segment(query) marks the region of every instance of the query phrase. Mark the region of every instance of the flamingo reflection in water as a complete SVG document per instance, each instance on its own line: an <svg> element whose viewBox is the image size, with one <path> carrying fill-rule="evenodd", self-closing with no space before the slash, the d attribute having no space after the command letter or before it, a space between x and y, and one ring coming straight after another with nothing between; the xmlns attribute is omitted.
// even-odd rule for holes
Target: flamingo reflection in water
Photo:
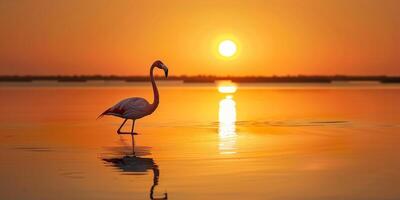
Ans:
<svg viewBox="0 0 400 200"><path fill-rule="evenodd" d="M152 170L153 174L153 183L150 189L150 195L149 195L151 200L167 200L168 198L168 193L167 195L166 191L162 197L155 197L154 192L156 186L158 185L159 181L160 171L158 166L154 161L152 158L148 158L136 156L135 151L134 152L135 147L133 146L132 145L133 151L134 151L132 156L128 155L116 157L107 158L103 158L102 160L114 167L120 169L122 172L127 173L131 175L139 175L145 173L146 173L151 170Z"/></svg>

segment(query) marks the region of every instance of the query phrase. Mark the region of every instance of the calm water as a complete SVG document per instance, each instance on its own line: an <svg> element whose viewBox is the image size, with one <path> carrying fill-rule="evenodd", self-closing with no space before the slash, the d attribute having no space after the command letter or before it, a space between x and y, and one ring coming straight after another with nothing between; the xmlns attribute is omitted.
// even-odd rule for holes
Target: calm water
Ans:
<svg viewBox="0 0 400 200"><path fill-rule="evenodd" d="M400 170L400 85L363 84L303 85L240 85L233 95L221 94L214 85L184 85L177 83L165 83L160 85L161 103L154 115L137 121L136 130L139 134L135 139L135 157L133 156L130 136L118 136L115 131L123 120L112 117L106 117L96 121L98 114L121 99L132 96L142 96L151 100L152 92L149 84L128 85L123 83L99 83L61 85L52 83L12 84L1 83L0 88L0 177L0 199L133 199L137 200L163 197L167 192L169 200L198 199L272 199L276 200L327 199L400 199Z"/></svg>

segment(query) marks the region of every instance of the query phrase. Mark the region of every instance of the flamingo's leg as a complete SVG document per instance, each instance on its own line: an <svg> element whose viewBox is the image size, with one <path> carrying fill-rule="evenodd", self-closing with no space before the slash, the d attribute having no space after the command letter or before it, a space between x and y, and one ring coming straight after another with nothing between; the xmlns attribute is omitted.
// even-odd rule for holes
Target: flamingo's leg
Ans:
<svg viewBox="0 0 400 200"><path fill-rule="evenodd" d="M135 147L134 134L136 133L132 132L135 130L134 129L135 120L132 120L132 127L131 131L132 143L133 156L135 156Z"/></svg>
<svg viewBox="0 0 400 200"><path fill-rule="evenodd" d="M135 135L131 134L132 140L132 148L133 156L135 156L135 145L134 136Z"/></svg>
<svg viewBox="0 0 400 200"><path fill-rule="evenodd" d="M123 127L127 120L126 118L123 123L121 125L117 131L118 134L127 134L122 132L121 131L122 126Z"/></svg>
<svg viewBox="0 0 400 200"><path fill-rule="evenodd" d="M134 134L134 128L135 120L132 120L132 124L131 133Z"/></svg>
<svg viewBox="0 0 400 200"><path fill-rule="evenodd" d="M134 132L134 130L135 120L132 120L132 124L131 133L129 134L134 135L138 135L138 133Z"/></svg>

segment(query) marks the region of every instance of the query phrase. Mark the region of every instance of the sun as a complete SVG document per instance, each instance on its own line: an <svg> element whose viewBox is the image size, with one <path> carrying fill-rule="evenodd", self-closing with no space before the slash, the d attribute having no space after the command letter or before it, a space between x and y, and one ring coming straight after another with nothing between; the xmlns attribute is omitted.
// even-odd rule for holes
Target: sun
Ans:
<svg viewBox="0 0 400 200"><path fill-rule="evenodd" d="M219 46L219 50L218 48L220 54L225 57L231 57L236 54L237 48L237 47L235 43L231 40L225 40L221 42L220 42Z"/></svg>

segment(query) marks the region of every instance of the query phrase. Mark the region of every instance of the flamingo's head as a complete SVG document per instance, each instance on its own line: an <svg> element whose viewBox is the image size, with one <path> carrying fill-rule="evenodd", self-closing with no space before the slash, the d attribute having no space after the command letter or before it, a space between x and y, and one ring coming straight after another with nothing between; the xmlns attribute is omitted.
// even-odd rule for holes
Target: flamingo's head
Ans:
<svg viewBox="0 0 400 200"><path fill-rule="evenodd" d="M166 65L162 62L159 60L158 60L154 62L152 66L156 67L160 69L163 69L165 73L165 76L168 77L168 69Z"/></svg>

